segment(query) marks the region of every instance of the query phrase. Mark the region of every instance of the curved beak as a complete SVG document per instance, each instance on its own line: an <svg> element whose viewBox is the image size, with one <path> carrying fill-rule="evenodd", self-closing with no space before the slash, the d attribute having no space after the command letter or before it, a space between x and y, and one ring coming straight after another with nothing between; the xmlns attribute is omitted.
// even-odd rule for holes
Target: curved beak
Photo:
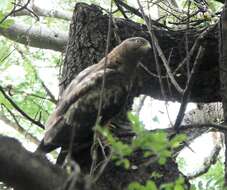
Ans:
<svg viewBox="0 0 227 190"><path fill-rule="evenodd" d="M146 45L145 43L144 46L142 48L145 54L147 54L151 49L152 48L150 42L147 41Z"/></svg>
<svg viewBox="0 0 227 190"><path fill-rule="evenodd" d="M149 49L151 49L151 45L150 42L147 42L144 46L144 48Z"/></svg>

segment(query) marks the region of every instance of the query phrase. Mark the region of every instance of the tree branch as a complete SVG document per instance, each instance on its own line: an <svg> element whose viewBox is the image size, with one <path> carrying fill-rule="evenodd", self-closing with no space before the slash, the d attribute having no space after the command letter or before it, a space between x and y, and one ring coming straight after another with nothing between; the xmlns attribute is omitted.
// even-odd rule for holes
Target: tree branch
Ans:
<svg viewBox="0 0 227 190"><path fill-rule="evenodd" d="M148 29L149 35L150 33L150 37L152 40L152 42L153 52L156 47L157 52L159 56L162 61L168 75L168 78L169 76L171 82L179 93L182 94L183 92L183 90L178 83L175 78L173 74L163 51L161 48L157 38L154 32L153 31L152 24L151 26L151 21L150 17L146 17L145 13L141 4L139 0L137 0L137 2L139 6L145 22Z"/></svg>
<svg viewBox="0 0 227 190"><path fill-rule="evenodd" d="M18 141L12 138L0 136L0 144L5 146L0 146L0 180L18 190L48 190L59 189L65 182L67 178L66 172L62 169L52 165L50 162L43 158L36 156L24 149Z"/></svg>
<svg viewBox="0 0 227 190"><path fill-rule="evenodd" d="M174 126L175 129L178 129L183 119L187 105L191 91L191 89L195 81L195 75L197 72L199 67L198 67L201 62L201 58L203 57L204 53L204 48L200 46L199 50L198 51L197 56L195 60L195 62L192 69L186 86L184 90L184 92L182 98L181 104Z"/></svg>
<svg viewBox="0 0 227 190"><path fill-rule="evenodd" d="M40 77L39 79L43 87L47 94L50 98L53 103L56 104L57 104L57 99L56 101L55 97L50 90L46 85L42 79Z"/></svg>
<svg viewBox="0 0 227 190"><path fill-rule="evenodd" d="M55 18L59 19L62 19L68 21L70 21L72 16L72 13L68 11L65 11L57 9L49 9L42 7L37 6L33 1L27 6L27 9L24 9L20 11L15 13L14 16L34 16L34 13L36 16L49 17Z"/></svg>
<svg viewBox="0 0 227 190"><path fill-rule="evenodd" d="M34 47L45 49L49 49L57 51L64 51L68 38L68 34L64 32L49 29L42 26L30 26L22 24L18 24L16 23L6 29L0 27L0 35L2 35L7 38L16 42L17 42Z"/></svg>

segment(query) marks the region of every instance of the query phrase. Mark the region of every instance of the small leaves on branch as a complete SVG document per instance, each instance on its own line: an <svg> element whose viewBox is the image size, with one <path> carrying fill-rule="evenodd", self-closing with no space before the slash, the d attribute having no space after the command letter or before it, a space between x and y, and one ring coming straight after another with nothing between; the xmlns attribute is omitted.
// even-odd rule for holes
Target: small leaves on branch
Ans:
<svg viewBox="0 0 227 190"><path fill-rule="evenodd" d="M171 157L172 150L180 146L182 142L186 140L186 136L182 134L177 135L171 139L168 138L168 134L164 131L158 130L154 132L150 132L144 128L144 125L139 121L139 117L129 112L128 117L132 124L132 130L135 134L135 136L130 143L124 143L118 138L113 135L108 128L101 128L100 126L96 126L97 131L101 133L102 135L107 141L111 147L112 151L112 159L115 160L117 165L123 165L127 169L131 168L131 164L128 158L131 155L141 150L145 159L146 157L148 161L147 163L152 163L157 161L160 165L164 165L166 163L167 159Z"/></svg>

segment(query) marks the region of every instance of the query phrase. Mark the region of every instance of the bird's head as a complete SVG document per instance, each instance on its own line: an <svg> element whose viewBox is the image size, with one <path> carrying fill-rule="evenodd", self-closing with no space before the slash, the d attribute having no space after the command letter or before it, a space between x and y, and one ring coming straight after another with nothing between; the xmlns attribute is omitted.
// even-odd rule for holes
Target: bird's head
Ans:
<svg viewBox="0 0 227 190"><path fill-rule="evenodd" d="M123 57L132 60L130 59L137 61L147 54L148 52L151 48L150 42L147 40L141 37L131 37L133 38L129 38L123 41L119 46L122 50L121 49L122 55Z"/></svg>

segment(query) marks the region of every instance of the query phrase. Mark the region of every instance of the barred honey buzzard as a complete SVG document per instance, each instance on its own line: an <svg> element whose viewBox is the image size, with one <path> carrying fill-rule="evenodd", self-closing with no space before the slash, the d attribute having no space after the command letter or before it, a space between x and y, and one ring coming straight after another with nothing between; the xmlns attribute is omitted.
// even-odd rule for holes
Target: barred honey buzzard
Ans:
<svg viewBox="0 0 227 190"><path fill-rule="evenodd" d="M111 52L98 63L87 68L77 75L71 82L63 93L55 110L50 116L46 125L46 131L43 142L41 144L38 149L47 153L57 147L65 145L69 143L73 128L74 130L74 139L78 142L83 142L91 136L93 132L92 129L96 122L100 101L100 95L102 87L102 81L105 80L105 84L102 96L102 104L100 116L101 116L100 123L102 126L106 123L123 109L126 102L137 66L141 58L146 55L146 54L151 47L149 42L145 39L141 37L133 37L125 40L111 51Z"/></svg>

